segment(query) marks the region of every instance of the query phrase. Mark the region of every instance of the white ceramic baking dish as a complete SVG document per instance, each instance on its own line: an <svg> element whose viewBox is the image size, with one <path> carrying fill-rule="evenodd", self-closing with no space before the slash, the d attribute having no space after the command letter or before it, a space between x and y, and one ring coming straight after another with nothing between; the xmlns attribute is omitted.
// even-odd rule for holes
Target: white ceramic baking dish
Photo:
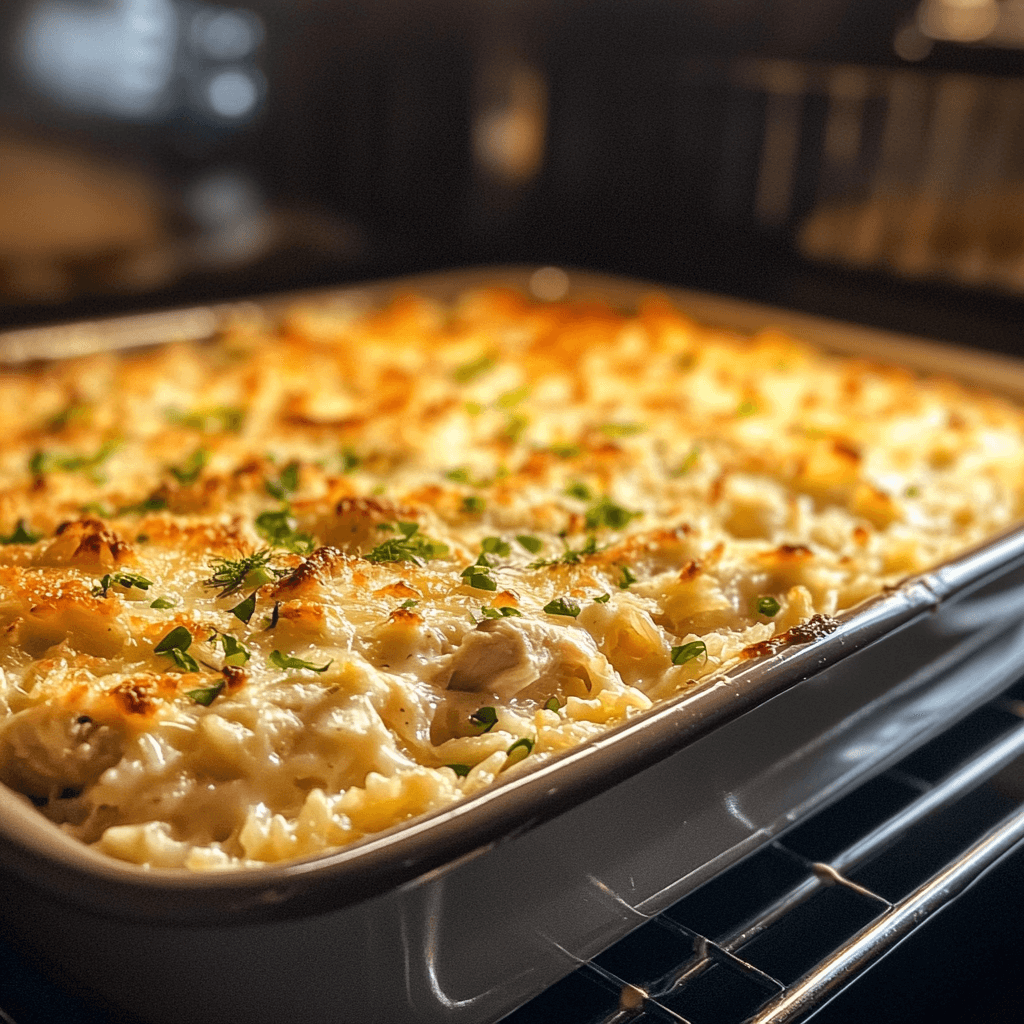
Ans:
<svg viewBox="0 0 1024 1024"><path fill-rule="evenodd" d="M273 867L203 875L145 869L108 859L68 838L16 795L0 790L0 891L4 930L53 971L146 1021L257 1024L264 1022L486 1022L498 1019L703 882L985 701L1009 681L1024 657L1024 530L1015 529L936 570L908 580L792 646L726 673L526 775L510 778L446 810L330 854ZM1024 395L1024 369L1015 361L680 290L660 289L700 320L744 329L777 326L828 347L950 373L1019 396ZM0 337L0 359L10 360L208 335L234 307L223 306L90 324L12 332ZM340 290L321 297L340 303L374 304L405 288L445 298L484 281L509 284L547 296L596 292L627 307L651 286L580 273L518 268L458 272ZM272 310L294 296L258 303Z"/></svg>

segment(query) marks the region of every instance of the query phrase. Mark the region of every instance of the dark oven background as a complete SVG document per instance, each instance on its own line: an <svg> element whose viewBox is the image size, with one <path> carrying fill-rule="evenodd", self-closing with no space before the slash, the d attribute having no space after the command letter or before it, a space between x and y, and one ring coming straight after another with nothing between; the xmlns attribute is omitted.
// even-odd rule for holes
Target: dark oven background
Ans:
<svg viewBox="0 0 1024 1024"><path fill-rule="evenodd" d="M644 277L1003 351L1020 352L1024 254L1024 0L252 0L229 6L191 0L4 0L0 13L0 326L39 323L483 263L556 263ZM883 1019L898 1004L900 1019L934 1019L951 1006L994 1020L1020 996L1013 923L1019 918L1019 855L841 1001L828 1019Z"/></svg>
<svg viewBox="0 0 1024 1024"><path fill-rule="evenodd" d="M0 318L17 324L486 262L564 263L719 291L987 347L1016 351L1019 298L1024 284L1024 5L1017 0L558 0L257 0L231 7L194 0L8 0L0 15Z"/></svg>

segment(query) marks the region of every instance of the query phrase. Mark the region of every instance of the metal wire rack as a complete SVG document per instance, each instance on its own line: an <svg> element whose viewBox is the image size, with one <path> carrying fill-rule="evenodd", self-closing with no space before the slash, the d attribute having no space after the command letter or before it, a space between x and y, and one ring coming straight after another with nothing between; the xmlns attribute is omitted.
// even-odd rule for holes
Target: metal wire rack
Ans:
<svg viewBox="0 0 1024 1024"><path fill-rule="evenodd" d="M804 1020L1024 842L1024 793L1014 769L1024 754L1024 679L891 768L680 901L510 1016L503 1024L532 1024L554 1020L584 1024L648 1024L683 1021L692 1024L784 1024Z"/></svg>

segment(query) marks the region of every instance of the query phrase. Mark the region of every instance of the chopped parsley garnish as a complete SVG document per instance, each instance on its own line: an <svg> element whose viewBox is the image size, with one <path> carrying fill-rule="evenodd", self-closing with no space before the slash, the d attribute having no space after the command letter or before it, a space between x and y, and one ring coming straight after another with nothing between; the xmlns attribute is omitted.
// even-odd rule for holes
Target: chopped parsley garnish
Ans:
<svg viewBox="0 0 1024 1024"><path fill-rule="evenodd" d="M419 602L415 599L410 598L404 601L399 607L400 610L414 608Z"/></svg>
<svg viewBox="0 0 1024 1024"><path fill-rule="evenodd" d="M580 614L580 607L578 603L571 598L556 598L543 607L543 611L548 614L554 615L576 617Z"/></svg>
<svg viewBox="0 0 1024 1024"><path fill-rule="evenodd" d="M304 669L319 673L326 671L332 663L332 659L322 666L316 666L311 662L283 654L280 650L275 650L270 653L269 659L270 663L276 667L284 669Z"/></svg>
<svg viewBox="0 0 1024 1024"><path fill-rule="evenodd" d="M297 522L287 506L279 510L263 512L255 518L255 526L257 533L273 547L278 547L299 554L308 554L317 546L312 535L298 530Z"/></svg>
<svg viewBox="0 0 1024 1024"><path fill-rule="evenodd" d="M265 491L279 500L286 500L287 495L295 492L299 485L299 465L298 461L293 460L284 467L276 480L268 479L264 481Z"/></svg>
<svg viewBox="0 0 1024 1024"><path fill-rule="evenodd" d="M532 554L537 554L543 548L543 542L537 537L530 535L517 535L516 540L523 548Z"/></svg>
<svg viewBox="0 0 1024 1024"><path fill-rule="evenodd" d="M384 528L397 530L402 536L387 540L375 547L364 556L369 562L382 563L409 561L421 566L428 560L439 558L448 553L447 545L433 540L418 532L420 527L417 523L399 522L393 527L389 525Z"/></svg>
<svg viewBox="0 0 1024 1024"><path fill-rule="evenodd" d="M469 484L470 480L470 476L468 470L463 467L457 467L448 471L444 474L447 479L453 482Z"/></svg>
<svg viewBox="0 0 1024 1024"><path fill-rule="evenodd" d="M237 639L229 634L214 630L208 639L211 644L221 646L224 656L224 665L240 667L250 660L251 654Z"/></svg>
<svg viewBox="0 0 1024 1024"><path fill-rule="evenodd" d="M528 568L540 568L560 564L579 564L583 558L595 554L599 551L595 537L591 535L580 549L567 548L559 557L552 559L540 559L529 564Z"/></svg>
<svg viewBox="0 0 1024 1024"><path fill-rule="evenodd" d="M509 606L503 606L499 608L481 606L481 612L486 618L493 619L499 619L505 617L521 617L522 613L516 608Z"/></svg>
<svg viewBox="0 0 1024 1024"><path fill-rule="evenodd" d="M620 438L632 436L642 433L647 429L646 425L638 422L627 422L623 423L606 423L601 425L599 429L606 436L610 438Z"/></svg>
<svg viewBox="0 0 1024 1024"><path fill-rule="evenodd" d="M59 413L48 420L45 425L46 429L52 431L60 431L75 421L83 420L90 414L90 406L82 404L69 404Z"/></svg>
<svg viewBox="0 0 1024 1024"><path fill-rule="evenodd" d="M15 525L14 531L9 536L0 536L0 544L4 545L21 544L31 544L41 540L43 535L32 532L28 527L25 518L19 518Z"/></svg>
<svg viewBox="0 0 1024 1024"><path fill-rule="evenodd" d="M500 557L506 557L511 553L510 545L499 537L490 536L484 538L481 544L482 551L487 553L496 555Z"/></svg>
<svg viewBox="0 0 1024 1024"><path fill-rule="evenodd" d="M152 585L152 581L136 573L119 571L104 575L93 587L91 591L92 596L100 596L105 598L110 587L116 585L128 591L133 587L142 590L147 590Z"/></svg>
<svg viewBox="0 0 1024 1024"><path fill-rule="evenodd" d="M225 682L222 680L207 687L197 688L185 692L186 696L190 697L194 702L203 706L210 706L224 688Z"/></svg>
<svg viewBox="0 0 1024 1024"><path fill-rule="evenodd" d="M159 597L149 604L151 608L163 610L172 608L176 606L176 602L170 598L164 597Z"/></svg>
<svg viewBox="0 0 1024 1024"><path fill-rule="evenodd" d="M207 449L199 447L190 454L180 466L171 466L167 469L179 483L186 484L195 482L209 461L209 453Z"/></svg>
<svg viewBox="0 0 1024 1024"><path fill-rule="evenodd" d="M287 570L278 569L268 565L273 553L268 549L264 549L234 560L216 557L211 564L214 569L213 575L207 580L203 581L203 586L220 589L219 597L223 597L245 586L257 588L267 583L273 582L289 574Z"/></svg>
<svg viewBox="0 0 1024 1024"><path fill-rule="evenodd" d="M637 578L628 566L622 566L620 577L618 581L618 587L624 590L629 588L632 584L637 582Z"/></svg>
<svg viewBox="0 0 1024 1024"><path fill-rule="evenodd" d="M496 364L494 357L490 355L483 355L478 358L462 364L455 368L452 375L454 380L458 383L468 383L493 369Z"/></svg>
<svg viewBox="0 0 1024 1024"><path fill-rule="evenodd" d="M576 457L582 454L582 450L578 445L572 444L553 444L547 449L553 454L560 458L567 459Z"/></svg>
<svg viewBox="0 0 1024 1024"><path fill-rule="evenodd" d="M504 767L508 767L522 760L532 752L534 741L524 737L517 740L507 749L507 759Z"/></svg>
<svg viewBox="0 0 1024 1024"><path fill-rule="evenodd" d="M577 481L569 484L565 490L565 494L570 497L583 501L591 501L593 497L592 490L584 483Z"/></svg>
<svg viewBox="0 0 1024 1024"><path fill-rule="evenodd" d="M512 413L508 418L502 433L505 438L514 443L520 441L530 422L528 417L520 413Z"/></svg>
<svg viewBox="0 0 1024 1024"><path fill-rule="evenodd" d="M154 494L136 503L120 507L113 513L107 513L107 517L114 515L137 514L143 514L148 512L165 510L168 506L167 498L159 494Z"/></svg>
<svg viewBox="0 0 1024 1024"><path fill-rule="evenodd" d="M257 599L257 592L254 590L248 597L229 610L231 613L242 622L247 624L251 619L255 611Z"/></svg>
<svg viewBox="0 0 1024 1024"><path fill-rule="evenodd" d="M696 465L699 459L700 452L698 446L694 445L687 454L677 469L673 473L674 476L683 476L690 472Z"/></svg>
<svg viewBox="0 0 1024 1024"><path fill-rule="evenodd" d="M63 455L37 450L29 460L29 469L33 475L38 476L51 472L61 471L70 472L89 470L94 470L110 457L119 446L119 442L115 440L108 440L92 455Z"/></svg>
<svg viewBox="0 0 1024 1024"><path fill-rule="evenodd" d="M552 696L543 705L544 709L549 711L558 712L562 706L557 697Z"/></svg>
<svg viewBox="0 0 1024 1024"><path fill-rule="evenodd" d="M497 714L494 706L486 706L481 708L469 715L469 723L474 727L478 729L478 734L482 735L494 728L497 723Z"/></svg>
<svg viewBox="0 0 1024 1024"><path fill-rule="evenodd" d="M170 424L207 433L238 432L244 422L245 411L237 407L219 406L208 409L186 412L175 409L166 410L165 417Z"/></svg>
<svg viewBox="0 0 1024 1024"><path fill-rule="evenodd" d="M462 511L471 514L479 514L483 512L486 506L484 499L475 495L464 496L461 506Z"/></svg>
<svg viewBox="0 0 1024 1024"><path fill-rule="evenodd" d="M593 599L594 603L605 604L610 600L610 593L605 593L600 596Z"/></svg>
<svg viewBox="0 0 1024 1024"><path fill-rule="evenodd" d="M473 588L488 591L497 591L497 582L491 578L490 573L491 566L482 552L476 563L469 566L460 573L460 577L467 580L468 585Z"/></svg>
<svg viewBox="0 0 1024 1024"><path fill-rule="evenodd" d="M178 626L171 630L154 648L154 653L171 657L177 666L184 671L195 672L199 671L198 665L193 657L187 653L193 639L191 632L185 626Z"/></svg>
<svg viewBox="0 0 1024 1024"><path fill-rule="evenodd" d="M757 613L762 616L773 617L780 611L781 606L778 600L771 596L761 596L756 599L755 605Z"/></svg>
<svg viewBox="0 0 1024 1024"><path fill-rule="evenodd" d="M749 399L740 403L735 410L736 417L749 417L759 412L759 405L754 401Z"/></svg>
<svg viewBox="0 0 1024 1024"><path fill-rule="evenodd" d="M511 409L528 398L532 390L527 384L500 394L496 402L497 407L503 409Z"/></svg>
<svg viewBox="0 0 1024 1024"><path fill-rule="evenodd" d="M593 530L605 527L615 530L622 530L634 519L644 514L638 511L630 511L615 503L606 495L588 509L586 513L586 528Z"/></svg>
<svg viewBox="0 0 1024 1024"><path fill-rule="evenodd" d="M345 448L342 452L340 457L341 465L341 471L344 475L350 473L360 466L361 460L352 448Z"/></svg>
<svg viewBox="0 0 1024 1024"><path fill-rule="evenodd" d="M707 657L706 643L698 640L682 645L671 648L671 660L673 665L682 665L699 657Z"/></svg>
<svg viewBox="0 0 1024 1024"><path fill-rule="evenodd" d="M443 766L451 770L459 777L466 777L469 773L471 769L471 766L464 764L447 764Z"/></svg>

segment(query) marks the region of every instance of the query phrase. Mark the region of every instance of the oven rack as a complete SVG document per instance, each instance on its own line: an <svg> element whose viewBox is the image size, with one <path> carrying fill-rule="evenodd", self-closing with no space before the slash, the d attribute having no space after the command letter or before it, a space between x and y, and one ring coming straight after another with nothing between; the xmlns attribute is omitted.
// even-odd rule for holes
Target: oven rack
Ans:
<svg viewBox="0 0 1024 1024"><path fill-rule="evenodd" d="M870 780L655 917L504 1020L503 1024L538 1024L555 1020L569 1024L790 1024L805 1020L1024 843L1024 681L1022 677L1004 692L877 777Z"/></svg>

